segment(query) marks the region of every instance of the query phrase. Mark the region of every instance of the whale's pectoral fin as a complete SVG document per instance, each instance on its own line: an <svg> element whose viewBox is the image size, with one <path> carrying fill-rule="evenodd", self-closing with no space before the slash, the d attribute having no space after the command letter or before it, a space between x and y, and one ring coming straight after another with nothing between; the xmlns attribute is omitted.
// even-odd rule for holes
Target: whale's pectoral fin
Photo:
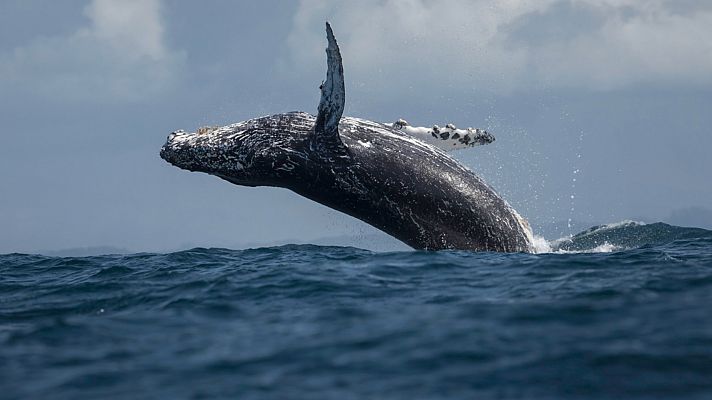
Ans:
<svg viewBox="0 0 712 400"><path fill-rule="evenodd" d="M344 111L345 99L345 91L342 60L339 48L329 23L327 21L326 26L328 45L326 49L327 59L327 79L320 85L321 93L321 99L318 108L318 114L316 120L313 137L313 141L318 147L337 148L344 148L340 139L338 129L339 122Z"/></svg>
<svg viewBox="0 0 712 400"><path fill-rule="evenodd" d="M446 151L462 149L479 145L489 144L495 140L494 136L485 130L474 128L458 129L452 124L448 124L442 128L436 125L430 128L424 127L416 127L410 126L403 118L391 124L383 124L401 131L413 137Z"/></svg>

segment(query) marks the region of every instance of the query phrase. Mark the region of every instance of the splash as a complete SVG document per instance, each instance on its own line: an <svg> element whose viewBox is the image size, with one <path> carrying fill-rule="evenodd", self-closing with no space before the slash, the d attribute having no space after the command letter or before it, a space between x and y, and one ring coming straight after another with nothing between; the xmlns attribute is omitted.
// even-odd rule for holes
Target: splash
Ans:
<svg viewBox="0 0 712 400"><path fill-rule="evenodd" d="M543 236L539 236L534 234L531 241L534 250L533 253L538 254L549 253L553 252L550 242L546 240Z"/></svg>

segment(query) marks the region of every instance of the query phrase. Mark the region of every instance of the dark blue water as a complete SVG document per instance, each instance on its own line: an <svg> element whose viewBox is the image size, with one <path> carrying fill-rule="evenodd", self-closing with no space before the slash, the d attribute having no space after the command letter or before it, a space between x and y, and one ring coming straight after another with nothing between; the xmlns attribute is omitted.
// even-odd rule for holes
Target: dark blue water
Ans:
<svg viewBox="0 0 712 400"><path fill-rule="evenodd" d="M133 398L344 399L475 399L512 398L537 399L712 399L712 231L658 225L625 225L593 229L554 246L561 251L614 250L606 253L510 254L455 252L414 252L376 253L352 248L293 246L248 250L196 249L169 254L60 258L15 254L0 256L0 398L85 399Z"/></svg>

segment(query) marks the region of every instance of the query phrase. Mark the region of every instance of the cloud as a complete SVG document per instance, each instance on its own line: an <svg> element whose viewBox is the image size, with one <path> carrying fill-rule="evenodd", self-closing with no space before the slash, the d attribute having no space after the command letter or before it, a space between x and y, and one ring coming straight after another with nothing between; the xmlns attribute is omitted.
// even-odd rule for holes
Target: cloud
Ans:
<svg viewBox="0 0 712 400"><path fill-rule="evenodd" d="M294 19L294 26L289 38L292 64L301 69L317 68L323 64L323 20L331 19L345 56L346 69L358 79L375 80L379 83L411 84L430 81L451 85L466 83L482 88L510 91L535 88L582 88L594 90L611 90L638 85L708 85L712 84L712 28L712 6L706 1L651 0L644 2L633 0L511 0L497 2L462 0L440 1L416 0L382 1L377 0L339 1L303 0Z"/></svg>
<svg viewBox="0 0 712 400"><path fill-rule="evenodd" d="M178 78L185 62L185 52L167 49L164 39L164 28L161 16L161 5L159 0L93 0L84 10L84 14L89 20L89 24L66 36L39 38L6 54L0 54L0 87L7 91L36 95L54 99L82 101L135 101L158 94L170 88Z"/></svg>

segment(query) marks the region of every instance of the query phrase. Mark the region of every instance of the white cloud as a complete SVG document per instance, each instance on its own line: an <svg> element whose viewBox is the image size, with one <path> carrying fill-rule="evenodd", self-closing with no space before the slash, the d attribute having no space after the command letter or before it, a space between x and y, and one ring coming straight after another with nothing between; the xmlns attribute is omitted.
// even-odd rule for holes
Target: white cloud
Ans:
<svg viewBox="0 0 712 400"><path fill-rule="evenodd" d="M513 91L535 87L565 87L607 90L636 85L711 85L712 80L712 6L706 1L682 0L510 0L496 2L469 0L434 1L422 0L383 1L379 0L347 1L303 0L294 19L294 26L288 40L292 51L292 64L303 70L322 67L323 61L323 20L332 21L345 58L345 67L353 79L380 84L418 84L429 82L450 85L467 83L479 88Z"/></svg>
<svg viewBox="0 0 712 400"><path fill-rule="evenodd" d="M0 86L7 91L28 92L45 97L66 100L78 100L135 101L158 94L171 87L177 78L185 62L185 53L168 49L165 44L160 0L94 0L83 11L89 22L88 26L79 28L71 35L55 37L41 37L7 54L0 54Z"/></svg>

